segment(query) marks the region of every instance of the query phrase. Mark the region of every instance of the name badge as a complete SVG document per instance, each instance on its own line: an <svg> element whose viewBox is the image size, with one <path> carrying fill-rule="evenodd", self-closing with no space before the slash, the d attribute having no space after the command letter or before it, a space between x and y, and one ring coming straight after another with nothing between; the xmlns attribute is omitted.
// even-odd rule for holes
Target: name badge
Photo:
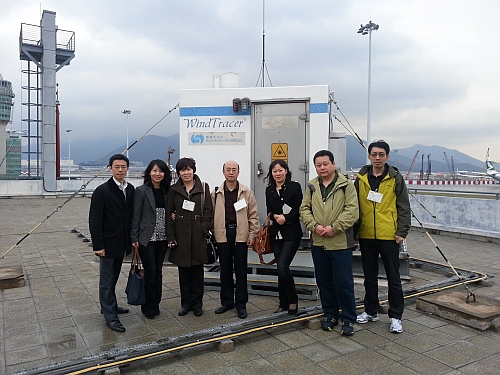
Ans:
<svg viewBox="0 0 500 375"><path fill-rule="evenodd" d="M383 194L373 191L370 190L370 191L367 198L370 201L372 201L377 203L381 203L383 195Z"/></svg>
<svg viewBox="0 0 500 375"><path fill-rule="evenodd" d="M284 204L282 208L283 214L288 214L290 213L292 208L289 205L285 204Z"/></svg>
<svg viewBox="0 0 500 375"><path fill-rule="evenodd" d="M190 201L188 200L184 200L183 203L182 208L185 210L193 212L195 208L195 202Z"/></svg>
<svg viewBox="0 0 500 375"><path fill-rule="evenodd" d="M247 207L247 205L245 199L241 199L235 203L234 204L235 211L238 211L242 209L243 208Z"/></svg>

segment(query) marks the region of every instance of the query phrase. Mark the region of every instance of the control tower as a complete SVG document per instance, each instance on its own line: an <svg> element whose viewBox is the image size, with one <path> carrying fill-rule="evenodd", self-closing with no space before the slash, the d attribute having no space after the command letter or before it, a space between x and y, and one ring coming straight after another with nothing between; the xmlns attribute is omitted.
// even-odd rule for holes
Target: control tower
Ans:
<svg viewBox="0 0 500 375"><path fill-rule="evenodd" d="M6 174L6 164L5 162L7 150L6 141L6 126L11 120L14 94L12 88L12 84L10 81L4 80L2 75L0 73L0 165L0 175Z"/></svg>
<svg viewBox="0 0 500 375"><path fill-rule="evenodd" d="M22 90L23 122L23 128L26 132L27 141L28 176L35 178L42 177L44 181L43 187L48 193L57 191L56 171L57 139L56 118L56 73L74 58L75 46L75 32L58 29L55 24L55 12L43 10L40 26L21 23L20 42L20 59L27 62L27 68L22 70L24 74ZM36 167L32 167L32 162L36 160Z"/></svg>

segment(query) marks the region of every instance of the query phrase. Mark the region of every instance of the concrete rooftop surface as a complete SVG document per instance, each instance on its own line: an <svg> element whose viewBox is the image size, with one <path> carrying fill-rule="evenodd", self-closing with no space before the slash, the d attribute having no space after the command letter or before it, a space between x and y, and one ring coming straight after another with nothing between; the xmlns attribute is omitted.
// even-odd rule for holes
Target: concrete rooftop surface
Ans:
<svg viewBox="0 0 500 375"><path fill-rule="evenodd" d="M88 232L89 197L76 197L66 204L0 261L0 267L23 266L25 286L0 290L0 373L50 373L26 370L47 368L56 363L88 357L187 334L226 324L249 324L260 317L270 316L278 306L278 297L250 294L247 308L249 316L246 320L239 320L235 309L219 316L213 312L220 305L219 292L206 289L202 317L195 317L192 313L179 318L180 300L176 267L166 263L164 269L163 299L159 316L150 321L141 314L139 306L129 306L130 312L119 317L127 330L123 334L108 329L100 313L98 297L99 264L89 244L72 232L73 227ZM133 361L120 368L108 368L107 373L138 374L306 374L500 374L500 333L491 330L481 331L416 309L416 298L407 299L403 320L404 333L390 334L388 316L380 313L380 321L356 325L353 337L342 337L338 326L334 332L321 331L313 322L299 321L241 335L224 345L206 344L174 351L147 359ZM480 304L482 297L500 300L500 244L459 237L432 234L436 242L454 267L482 272L492 278L489 286L469 285ZM8 250L64 202L65 198L38 198L0 199L0 256ZM411 257L446 263L423 230L412 229L408 238L408 251ZM129 265L125 262L116 288L120 306L126 306L125 288ZM300 300L299 308L319 306L319 300ZM363 297L363 286L358 282L356 286L356 298ZM463 304L467 295L463 286L456 286L453 291L463 292ZM81 373L97 373L93 370Z"/></svg>

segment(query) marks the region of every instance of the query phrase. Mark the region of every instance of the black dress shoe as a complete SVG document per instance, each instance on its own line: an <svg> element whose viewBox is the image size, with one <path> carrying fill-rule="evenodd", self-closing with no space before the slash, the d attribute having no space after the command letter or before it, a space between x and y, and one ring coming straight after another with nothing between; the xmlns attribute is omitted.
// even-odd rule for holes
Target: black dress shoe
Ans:
<svg viewBox="0 0 500 375"><path fill-rule="evenodd" d="M234 305L224 306L225 305L221 306L215 310L215 314L222 314L228 311L233 309L234 307Z"/></svg>
<svg viewBox="0 0 500 375"><path fill-rule="evenodd" d="M188 308L184 307L182 308L181 308L178 314L180 316L184 316L188 314L191 309L192 308Z"/></svg>
<svg viewBox="0 0 500 375"><path fill-rule="evenodd" d="M194 314L197 318L198 317L202 316L203 312L202 308L195 308L194 310Z"/></svg>
<svg viewBox="0 0 500 375"><path fill-rule="evenodd" d="M117 314L124 314L129 313L129 309L124 307L117 307Z"/></svg>
<svg viewBox="0 0 500 375"><path fill-rule="evenodd" d="M246 309L242 309L238 310L238 316L240 319L244 319L247 318L248 315Z"/></svg>
<svg viewBox="0 0 500 375"><path fill-rule="evenodd" d="M153 319L155 318L155 314L153 313L147 313L143 315L148 319Z"/></svg>
<svg viewBox="0 0 500 375"><path fill-rule="evenodd" d="M114 331L119 332L125 332L126 330L124 326L122 325L120 321L113 321L108 323L107 324L108 328L109 328Z"/></svg>
<svg viewBox="0 0 500 375"><path fill-rule="evenodd" d="M296 315L298 312L298 304L291 304L296 306L294 307L296 308L289 308L288 313L288 315Z"/></svg>

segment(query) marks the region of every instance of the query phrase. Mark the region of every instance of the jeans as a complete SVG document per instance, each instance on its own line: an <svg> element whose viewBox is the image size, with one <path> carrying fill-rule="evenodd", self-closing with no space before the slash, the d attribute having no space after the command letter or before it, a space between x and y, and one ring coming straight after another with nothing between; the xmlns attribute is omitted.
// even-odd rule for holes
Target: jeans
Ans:
<svg viewBox="0 0 500 375"><path fill-rule="evenodd" d="M217 247L220 266L220 278L221 286L220 297L222 306L235 306L237 310L246 309L246 305L248 301L247 276L248 252L248 245L244 242L235 242L236 230L227 229L226 234L228 242L221 243L217 243ZM233 264L234 266L234 272L236 280L236 286L234 285L233 276Z"/></svg>
<svg viewBox="0 0 500 375"><path fill-rule="evenodd" d="M356 319L356 312L354 290L354 284L352 268L352 249L338 250L326 250L322 247L312 245L311 250L315 271L316 280L320 293L321 302L324 314L328 318L340 319L344 322L349 323L355 323Z"/></svg>
<svg viewBox="0 0 500 375"><path fill-rule="evenodd" d="M400 245L393 240L359 239L364 276L365 297L364 298L364 307L367 314L372 315L378 312L379 305L378 292L378 275L379 273L378 260L379 253L384 265L388 282L388 293L389 307L388 314L389 318L401 319L404 309L404 298L399 270L399 255Z"/></svg>
<svg viewBox="0 0 500 375"><path fill-rule="evenodd" d="M117 311L117 303L115 291L116 284L120 274L123 261L123 257L111 258L100 257L100 262L99 293L99 298L102 312L104 316L106 323L110 323L118 320Z"/></svg>
<svg viewBox="0 0 500 375"><path fill-rule="evenodd" d="M163 264L167 250L167 241L150 241L147 246L139 245L139 253L144 269L146 302L141 307L141 313L148 315L153 315L159 311L159 305L161 301L162 291L162 272Z"/></svg>
<svg viewBox="0 0 500 375"><path fill-rule="evenodd" d="M294 279L290 269L290 265L297 251L300 244L300 239L292 241L276 240L272 245L275 258L277 262L279 302L279 307L288 310L290 304L298 304L298 298L295 287Z"/></svg>

